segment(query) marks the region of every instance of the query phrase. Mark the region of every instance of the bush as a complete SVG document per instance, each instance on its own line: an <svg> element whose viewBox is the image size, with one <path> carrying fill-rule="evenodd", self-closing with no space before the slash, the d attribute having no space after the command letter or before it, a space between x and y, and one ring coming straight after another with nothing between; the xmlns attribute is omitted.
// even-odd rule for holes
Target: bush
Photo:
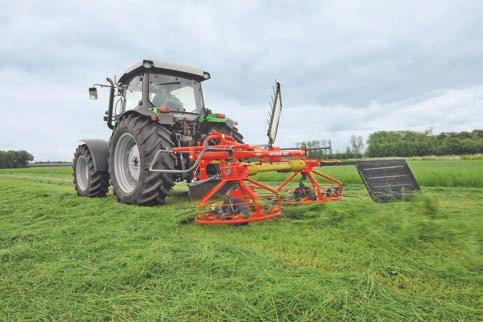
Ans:
<svg viewBox="0 0 483 322"><path fill-rule="evenodd" d="M28 166L28 161L33 161L34 157L28 152L23 150L19 151L13 151L0 151L0 168L24 168Z"/></svg>

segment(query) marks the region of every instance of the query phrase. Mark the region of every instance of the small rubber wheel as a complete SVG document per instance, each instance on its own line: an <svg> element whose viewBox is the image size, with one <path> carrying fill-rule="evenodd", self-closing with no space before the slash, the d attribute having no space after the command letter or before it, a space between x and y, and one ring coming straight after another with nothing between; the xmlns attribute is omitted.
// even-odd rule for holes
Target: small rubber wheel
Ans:
<svg viewBox="0 0 483 322"><path fill-rule="evenodd" d="M315 192L312 190L311 190L308 195L309 199L313 201L317 200L317 196Z"/></svg>
<svg viewBox="0 0 483 322"><path fill-rule="evenodd" d="M246 204L244 200L239 198L232 198L228 197L230 198L225 199L224 204L222 207L223 214L226 216L231 216L241 214L244 218L248 218L250 213L250 209Z"/></svg>

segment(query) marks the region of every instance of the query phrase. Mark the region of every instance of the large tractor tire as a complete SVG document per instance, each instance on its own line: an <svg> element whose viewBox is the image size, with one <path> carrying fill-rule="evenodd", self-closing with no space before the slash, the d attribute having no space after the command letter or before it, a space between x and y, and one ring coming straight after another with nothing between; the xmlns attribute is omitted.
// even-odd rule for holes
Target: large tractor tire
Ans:
<svg viewBox="0 0 483 322"><path fill-rule="evenodd" d="M109 162L109 172L114 193L120 202L139 205L154 205L163 204L174 183L173 175L148 170L158 149L170 149L175 145L170 138L170 131L161 125L152 121L147 117L135 114L129 114L120 119L114 130L110 141ZM161 153L153 168L158 169L175 169L175 158L172 154Z"/></svg>
<svg viewBox="0 0 483 322"><path fill-rule="evenodd" d="M109 176L107 171L96 171L91 154L87 146L84 144L78 146L74 155L73 166L74 185L78 195L90 197L105 197L108 191L109 181Z"/></svg>

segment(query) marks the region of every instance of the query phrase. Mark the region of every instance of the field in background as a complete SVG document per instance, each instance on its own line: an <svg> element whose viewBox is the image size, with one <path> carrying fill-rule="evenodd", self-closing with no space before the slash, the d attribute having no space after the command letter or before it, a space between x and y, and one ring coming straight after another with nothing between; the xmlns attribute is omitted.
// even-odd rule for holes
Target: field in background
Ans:
<svg viewBox="0 0 483 322"><path fill-rule="evenodd" d="M434 160L409 160L408 162L420 185L424 186L433 187L441 186L446 187L476 187L483 188L483 160L475 160L438 159ZM340 180L345 184L362 184L361 180L354 166L340 166L338 167L329 167L321 168L320 170ZM263 181L276 182L282 181L289 174L273 173L261 173L256 178Z"/></svg>
<svg viewBox="0 0 483 322"><path fill-rule="evenodd" d="M347 197L342 201L324 205L285 209L282 218L241 227L207 227L186 223L192 212L192 205L185 200L186 188L179 184L166 206L149 208L118 204L112 195L101 199L79 198L73 192L71 168L0 169L0 320L127 320L308 320L479 320L481 316L481 247L483 203L483 160L452 160L422 161L414 160L409 163L423 189L423 194L411 202L391 204L375 204L368 197L352 167L328 168L323 170L339 178L347 185ZM263 175L266 181L280 181L282 175Z"/></svg>
<svg viewBox="0 0 483 322"><path fill-rule="evenodd" d="M432 155L426 156L418 156L408 157L404 159L413 160L483 160L483 153L478 153L480 154L470 154L456 155L436 156Z"/></svg>

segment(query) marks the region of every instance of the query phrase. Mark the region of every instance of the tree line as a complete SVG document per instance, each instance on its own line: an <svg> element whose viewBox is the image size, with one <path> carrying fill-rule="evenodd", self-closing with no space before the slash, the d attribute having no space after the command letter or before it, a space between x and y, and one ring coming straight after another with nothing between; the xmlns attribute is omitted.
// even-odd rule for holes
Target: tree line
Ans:
<svg viewBox="0 0 483 322"><path fill-rule="evenodd" d="M479 130L456 132L444 132L436 134L430 129L423 132L413 131L378 131L370 134L366 143L361 136L351 135L348 145L344 151L334 151L330 140L314 140L297 143L297 147L306 147L308 150L307 154L310 158L327 159L350 159L366 157L402 157L436 155L457 155L483 153L483 130Z"/></svg>
<svg viewBox="0 0 483 322"><path fill-rule="evenodd" d="M24 150L18 151L14 151L11 150L7 151L0 151L0 168L20 168L27 167L29 161L33 161L34 158L33 155Z"/></svg>
<svg viewBox="0 0 483 322"><path fill-rule="evenodd" d="M470 132L465 131L459 132L445 132L435 135L431 129L423 132L409 131L381 131L373 133L368 137L366 156L371 157L376 157L397 156L401 157L414 156L439 155L457 155L483 153L483 130L474 130Z"/></svg>
<svg viewBox="0 0 483 322"><path fill-rule="evenodd" d="M365 157L402 157L436 155L457 155L483 153L483 130L479 130L456 132L444 132L436 134L430 129L423 132L413 131L378 131L370 134L366 144L362 136L352 135L348 145L344 151L333 150L331 140L322 139L306 141L297 143L297 147L305 147L308 149L307 153L310 158L325 159L355 159ZM0 151L0 168L18 168L27 167L29 161L33 161L34 157L26 151Z"/></svg>

